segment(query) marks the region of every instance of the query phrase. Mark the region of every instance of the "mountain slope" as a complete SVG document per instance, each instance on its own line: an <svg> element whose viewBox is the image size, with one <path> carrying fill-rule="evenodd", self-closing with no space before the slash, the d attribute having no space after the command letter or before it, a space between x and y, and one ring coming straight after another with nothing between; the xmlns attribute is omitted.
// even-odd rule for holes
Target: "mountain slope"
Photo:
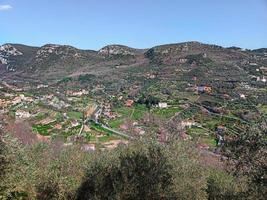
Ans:
<svg viewBox="0 0 267 200"><path fill-rule="evenodd" d="M267 66L267 55L265 49L253 50L243 50L239 48L225 48L215 45L209 45L196 42L187 42L182 43L157 46L149 49L136 49L121 45L111 45L104 47L98 51L88 50L81 50L70 46L64 45L47 44L41 47L33 47L16 44L7 44L0 46L0 79L17 80L15 79L26 80L46 81L59 80L66 76L74 77L83 74L92 74L98 76L109 76L109 80L127 79L127 76L137 77L142 76L138 73L156 73L163 77L173 76L175 70L180 72L179 76L187 77L189 79L195 76L198 76L203 79L213 79L241 81L247 80L254 76L263 74L257 72L256 68Z"/></svg>

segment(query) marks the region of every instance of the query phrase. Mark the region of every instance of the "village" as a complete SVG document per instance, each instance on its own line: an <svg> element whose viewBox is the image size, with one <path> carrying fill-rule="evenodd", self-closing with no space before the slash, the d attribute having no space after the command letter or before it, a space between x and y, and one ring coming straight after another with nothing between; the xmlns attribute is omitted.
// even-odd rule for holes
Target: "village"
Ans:
<svg viewBox="0 0 267 200"><path fill-rule="evenodd" d="M151 131L151 124L156 128L155 132L159 142L166 142L168 138L167 129L166 125L176 123L177 132L182 140L195 140L198 144L199 148L214 150L218 149L223 143L225 134L232 134L239 130L246 122L246 116L250 119L257 118L257 114L241 115L239 116L232 114L238 110L231 110L231 105L223 105L218 102L222 102L226 99L233 103L237 101L241 101L245 102L248 95L241 93L235 96L226 94L218 96L211 85L197 85L196 77L192 83L188 85L183 92L177 92L175 99L171 99L165 95L159 96L140 96L140 86L134 85L127 90L116 94L109 95L104 92L105 86L96 86L93 90L83 89L67 89L62 92L57 88L52 88L47 85L39 84L36 90L27 91L4 84L1 87L0 111L1 115L8 116L8 123L16 124L25 121L29 123L31 133L37 134L41 141L49 141L59 138L64 141L65 145L71 145L78 142L82 144L82 149L86 151L94 151L97 149L106 149L115 148L119 145L126 145L132 139L138 137L146 137ZM106 95L98 98L93 98L99 90ZM148 74L146 79L154 79L155 75ZM227 123L231 121L236 123Z"/></svg>

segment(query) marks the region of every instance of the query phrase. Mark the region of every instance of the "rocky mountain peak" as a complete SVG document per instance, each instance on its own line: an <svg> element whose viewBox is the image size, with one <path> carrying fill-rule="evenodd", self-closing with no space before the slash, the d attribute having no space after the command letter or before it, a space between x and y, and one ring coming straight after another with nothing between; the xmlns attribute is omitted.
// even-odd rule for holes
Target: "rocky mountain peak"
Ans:
<svg viewBox="0 0 267 200"><path fill-rule="evenodd" d="M5 56L16 56L23 55L23 53L19 51L13 46L9 44L5 44L1 46L0 47L0 55Z"/></svg>
<svg viewBox="0 0 267 200"><path fill-rule="evenodd" d="M64 45L49 44L42 46L36 53L36 59L43 60L41 59L47 58L51 55L53 54L58 56L62 56L62 58L66 57L67 56L81 57L80 53L79 53L78 49L75 48L70 46Z"/></svg>
<svg viewBox="0 0 267 200"><path fill-rule="evenodd" d="M99 54L106 55L134 55L136 54L136 50L132 48L126 46L120 45L109 45L107 46L106 46L99 50Z"/></svg>
<svg viewBox="0 0 267 200"><path fill-rule="evenodd" d="M18 50L13 46L10 44L5 44L0 46L0 65L7 65L9 62L9 57L14 56L20 56L24 54Z"/></svg>

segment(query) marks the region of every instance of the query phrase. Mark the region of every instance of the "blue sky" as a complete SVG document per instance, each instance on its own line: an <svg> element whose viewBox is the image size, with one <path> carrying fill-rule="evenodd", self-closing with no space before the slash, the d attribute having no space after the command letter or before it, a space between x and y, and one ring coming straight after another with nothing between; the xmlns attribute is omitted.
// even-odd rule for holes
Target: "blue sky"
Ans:
<svg viewBox="0 0 267 200"><path fill-rule="evenodd" d="M141 48L146 48L161 44L184 42L185 41L197 41L225 46L238 46L251 49L256 48L267 47L267 0L0 0L0 44L7 43L21 43L36 46L40 46L47 43L66 44L72 45L84 49L98 49L109 44L124 44L132 47Z"/></svg>

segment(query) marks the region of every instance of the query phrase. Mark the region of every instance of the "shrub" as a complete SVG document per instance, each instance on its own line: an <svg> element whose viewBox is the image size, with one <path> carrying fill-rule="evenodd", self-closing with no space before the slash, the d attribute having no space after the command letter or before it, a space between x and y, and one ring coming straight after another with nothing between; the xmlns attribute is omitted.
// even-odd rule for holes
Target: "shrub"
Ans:
<svg viewBox="0 0 267 200"><path fill-rule="evenodd" d="M14 139L9 139L8 157L9 159L8 172L0 182L0 188L4 188L0 192L0 199L37 199L41 200L52 199L74 199L76 190L81 183L83 172L83 165L87 162L91 155L81 152L79 147L73 147L63 148L62 143L40 144L36 144L31 146L23 146Z"/></svg>
<svg viewBox="0 0 267 200"><path fill-rule="evenodd" d="M87 169L86 176L82 184L77 193L77 199L145 199L200 199L206 195L204 190L205 184L205 180L198 177L203 177L202 171L197 163L197 162L183 156L186 154L182 151L187 149L180 147L179 152L181 157L177 159L177 153L173 152L176 148L172 146L166 147L154 142L138 142L125 148L123 147L112 152L106 152L99 156L96 161L90 163Z"/></svg>

